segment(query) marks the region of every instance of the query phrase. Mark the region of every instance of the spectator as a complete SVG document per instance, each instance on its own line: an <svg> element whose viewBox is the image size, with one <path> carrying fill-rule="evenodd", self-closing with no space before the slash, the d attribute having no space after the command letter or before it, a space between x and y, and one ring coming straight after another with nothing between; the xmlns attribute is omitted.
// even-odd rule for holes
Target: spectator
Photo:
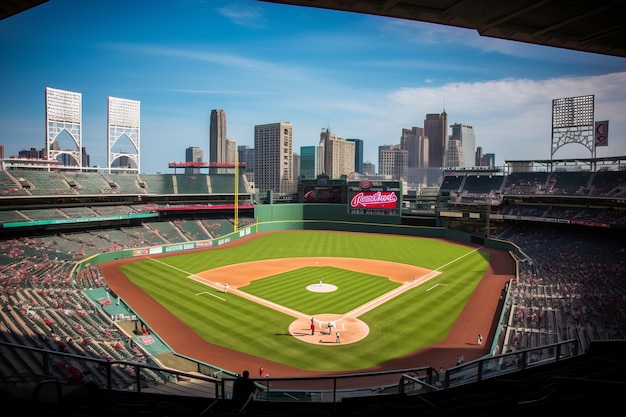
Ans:
<svg viewBox="0 0 626 417"><path fill-rule="evenodd" d="M238 376L233 385L233 390L232 399L236 402L242 405L246 404L256 393L257 389L255 382L249 379L249 370L244 370L242 375Z"/></svg>

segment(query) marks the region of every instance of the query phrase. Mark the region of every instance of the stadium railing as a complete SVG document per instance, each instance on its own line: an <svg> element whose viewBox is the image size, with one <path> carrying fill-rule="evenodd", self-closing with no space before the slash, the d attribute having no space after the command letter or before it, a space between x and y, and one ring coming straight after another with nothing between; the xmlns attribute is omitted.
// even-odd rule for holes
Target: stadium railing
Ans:
<svg viewBox="0 0 626 417"><path fill-rule="evenodd" d="M545 346L482 358L447 369L443 375L431 367L424 367L365 373L290 378L286 377L253 378L259 390L255 400L271 402L319 402L336 403L348 398L395 394L415 395L472 383L534 367L562 361L579 355L579 345L577 340L569 340ZM35 385L39 382L54 379L62 383L80 383L101 381L103 378L91 378L90 373L98 373L105 377L106 383L101 389L130 391L185 396L204 397L214 399L230 399L232 395L232 386L237 375L223 371L218 377L202 374L209 368L198 362L197 372L184 372L151 364L119 360L108 360L25 346L0 341L0 352L28 352L33 362L39 364L39 369L32 369L28 376L24 375L4 376L4 381L11 381L16 385ZM76 360L86 365L89 372L83 371L78 380L69 373L67 382L51 376L59 363L70 363ZM126 377L119 383L121 372Z"/></svg>

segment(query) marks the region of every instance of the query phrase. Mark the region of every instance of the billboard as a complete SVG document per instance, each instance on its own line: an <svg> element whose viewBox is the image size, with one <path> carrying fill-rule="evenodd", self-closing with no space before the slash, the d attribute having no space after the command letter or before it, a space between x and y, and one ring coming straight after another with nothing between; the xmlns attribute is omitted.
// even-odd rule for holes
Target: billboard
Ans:
<svg viewBox="0 0 626 417"><path fill-rule="evenodd" d="M374 181L366 179L358 181L352 181L348 183L348 212L352 214L371 214L400 215L402 203L402 189L401 182L397 181Z"/></svg>
<svg viewBox="0 0 626 417"><path fill-rule="evenodd" d="M381 191L370 192L372 191L362 191L353 195L350 202L350 206L353 208L378 209L396 209L398 198L394 191L385 192Z"/></svg>
<svg viewBox="0 0 626 417"><path fill-rule="evenodd" d="M346 181L343 179L331 179L324 175L320 175L314 179L299 179L298 188L298 202L303 203L329 203L342 204L346 203Z"/></svg>

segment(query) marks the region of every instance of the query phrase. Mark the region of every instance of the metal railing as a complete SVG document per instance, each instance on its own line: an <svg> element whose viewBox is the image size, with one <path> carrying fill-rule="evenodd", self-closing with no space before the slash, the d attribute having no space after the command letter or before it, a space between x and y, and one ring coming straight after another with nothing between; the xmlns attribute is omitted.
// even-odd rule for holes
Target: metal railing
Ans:
<svg viewBox="0 0 626 417"><path fill-rule="evenodd" d="M403 393L410 396L470 383L574 357L580 354L578 340L569 340L554 344L482 358L447 369L442 375L432 367L423 367L397 370L312 377L283 378L253 378L258 388L255 401L338 403L347 398ZM44 381L57 381L61 383L78 384L92 382L102 389L157 393L172 395L202 397L214 399L231 399L235 375L222 374L219 378L202 374L207 365L198 363L198 372L183 372L146 363L93 358L4 342L0 342L0 353L6 356L9 351L16 358L29 358L28 362L22 361L24 367L3 373L2 382L36 385Z"/></svg>

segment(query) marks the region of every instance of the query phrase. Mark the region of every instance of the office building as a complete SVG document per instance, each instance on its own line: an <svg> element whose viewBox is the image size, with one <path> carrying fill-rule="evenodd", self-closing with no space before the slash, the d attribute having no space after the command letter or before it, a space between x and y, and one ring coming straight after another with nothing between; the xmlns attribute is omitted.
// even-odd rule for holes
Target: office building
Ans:
<svg viewBox="0 0 626 417"><path fill-rule="evenodd" d="M477 147L476 151L475 162L475 166L495 167L495 153L483 153L483 147Z"/></svg>
<svg viewBox="0 0 626 417"><path fill-rule="evenodd" d="M445 111L440 114L427 114L424 123L424 134L428 139L428 168L440 168L445 166L445 152L447 148L448 134L448 127L447 114Z"/></svg>
<svg viewBox="0 0 626 417"><path fill-rule="evenodd" d="M247 174L251 174L254 169L254 149L249 147L248 145L241 145L237 147L238 151L238 161L241 163L245 163L245 168L242 170Z"/></svg>
<svg viewBox="0 0 626 417"><path fill-rule="evenodd" d="M227 138L226 141L226 158L225 162L234 163L235 161L235 157L238 156L237 153L237 147L236 142L235 140L231 138ZM233 171L232 169L228 168L225 172Z"/></svg>
<svg viewBox="0 0 626 417"><path fill-rule="evenodd" d="M211 111L210 120L209 147L209 162L222 163L227 161L227 132L226 115L224 110L215 109ZM208 173L219 173L226 172L226 170L221 168L210 168Z"/></svg>
<svg viewBox="0 0 626 417"><path fill-rule="evenodd" d="M323 172L328 175L330 179L338 179L343 175L347 176L355 171L355 142L351 142L335 135L328 129L322 129L320 136L319 146L323 148Z"/></svg>
<svg viewBox="0 0 626 417"><path fill-rule="evenodd" d="M355 172L362 174L363 172L363 162L364 144L362 139L350 138L346 141L354 142L355 146L355 166L354 168Z"/></svg>
<svg viewBox="0 0 626 417"><path fill-rule="evenodd" d="M378 174L388 176L393 180L406 180L408 173L408 150L402 149L399 144L397 145L387 145L379 146L378 150L379 164L379 170Z"/></svg>
<svg viewBox="0 0 626 417"><path fill-rule="evenodd" d="M363 163L363 175L367 176L368 175L375 175L376 173L376 168L375 164L369 161L367 161Z"/></svg>
<svg viewBox="0 0 626 417"><path fill-rule="evenodd" d="M426 173L428 169L428 147L429 141L424 132L424 129L420 127L412 127L411 129L403 128L400 140L400 148L408 151L408 167L406 181L408 185L414 185L426 183Z"/></svg>
<svg viewBox="0 0 626 417"><path fill-rule="evenodd" d="M460 153L464 162L462 165L455 165L461 167L473 167L475 164L475 160L474 156L476 151L475 146L475 135L473 127L468 125L456 123L450 126L451 130L451 138L460 140L461 149ZM445 166L451 166L450 164Z"/></svg>
<svg viewBox="0 0 626 417"><path fill-rule="evenodd" d="M300 178L305 179L315 179L319 175L323 173L322 169L323 165L323 147L319 146L304 146L300 148Z"/></svg>
<svg viewBox="0 0 626 417"><path fill-rule="evenodd" d="M446 152L446 156L445 167L464 167L465 165L462 149L461 141L457 137L453 136L448 140L448 147Z"/></svg>
<svg viewBox="0 0 626 417"><path fill-rule="evenodd" d="M293 130L291 122L281 122L272 124L256 125L254 128L254 180L255 186L262 194L271 191L277 193L289 193L297 191L297 180L293 178Z"/></svg>
<svg viewBox="0 0 626 417"><path fill-rule="evenodd" d="M185 162L203 162L203 150L199 147L188 147L185 152ZM190 175L195 174L199 174L202 170L198 167L185 167L185 174Z"/></svg>

